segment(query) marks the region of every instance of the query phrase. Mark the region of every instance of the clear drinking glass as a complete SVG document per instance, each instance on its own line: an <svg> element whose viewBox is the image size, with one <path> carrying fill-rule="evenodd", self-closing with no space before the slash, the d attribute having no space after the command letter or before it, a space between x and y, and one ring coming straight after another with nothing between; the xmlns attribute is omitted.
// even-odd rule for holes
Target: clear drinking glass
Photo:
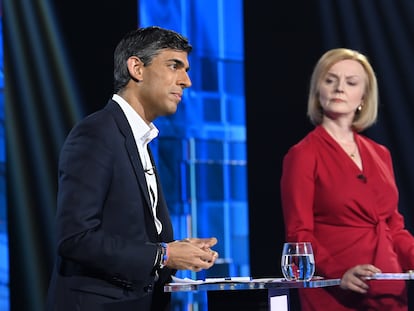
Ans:
<svg viewBox="0 0 414 311"><path fill-rule="evenodd" d="M288 243L284 243L281 260L281 266L282 272L287 281L307 281L311 280L314 274L315 270L315 263L313 251L312 247L310 242L292 242Z"/></svg>

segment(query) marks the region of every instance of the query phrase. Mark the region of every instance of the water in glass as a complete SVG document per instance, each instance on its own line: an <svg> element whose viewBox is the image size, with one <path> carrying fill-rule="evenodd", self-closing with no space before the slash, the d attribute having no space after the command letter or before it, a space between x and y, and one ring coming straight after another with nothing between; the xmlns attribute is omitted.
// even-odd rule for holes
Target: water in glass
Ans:
<svg viewBox="0 0 414 311"><path fill-rule="evenodd" d="M311 280L314 274L315 270L315 262L312 248L311 243L307 242L293 242L289 243L285 243L283 247L281 262L281 266L282 272L285 278L290 281L307 281Z"/></svg>

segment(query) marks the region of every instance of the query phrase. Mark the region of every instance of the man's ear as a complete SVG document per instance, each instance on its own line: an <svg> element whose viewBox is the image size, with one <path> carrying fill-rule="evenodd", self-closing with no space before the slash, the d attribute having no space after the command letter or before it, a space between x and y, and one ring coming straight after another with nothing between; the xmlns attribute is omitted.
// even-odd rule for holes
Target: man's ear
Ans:
<svg viewBox="0 0 414 311"><path fill-rule="evenodd" d="M142 80L142 69L144 65L142 61L137 57L136 56L132 56L128 58L127 63L128 70L131 77L133 79L136 81L138 81Z"/></svg>

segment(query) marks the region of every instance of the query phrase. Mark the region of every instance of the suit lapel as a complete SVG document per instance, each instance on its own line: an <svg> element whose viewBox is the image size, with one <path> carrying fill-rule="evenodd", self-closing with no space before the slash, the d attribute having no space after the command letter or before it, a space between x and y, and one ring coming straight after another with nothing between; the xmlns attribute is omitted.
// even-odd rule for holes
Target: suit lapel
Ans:
<svg viewBox="0 0 414 311"><path fill-rule="evenodd" d="M154 218L144 170L138 151L132 131L126 118L120 106L114 100L110 100L105 108L110 111L119 127L120 131L125 136L125 146L132 164L140 187L146 202L152 218ZM150 148L148 148L151 161L154 166L154 170L156 175L158 191L158 197L157 214L160 220L163 225L163 229L161 233L161 239L168 242L173 240L173 231L169 213L165 200L158 175L158 172L154 164L153 156ZM154 237L158 236L154 222L153 220L153 225L150 230L154 232Z"/></svg>
<svg viewBox="0 0 414 311"><path fill-rule="evenodd" d="M132 131L126 118L120 106L114 101L110 100L106 107L113 115L115 120L118 125L121 132L125 138L125 146L134 169L139 185L144 196L149 209L151 210L151 214L152 216L151 204L146 181L145 174L141 160L135 141Z"/></svg>

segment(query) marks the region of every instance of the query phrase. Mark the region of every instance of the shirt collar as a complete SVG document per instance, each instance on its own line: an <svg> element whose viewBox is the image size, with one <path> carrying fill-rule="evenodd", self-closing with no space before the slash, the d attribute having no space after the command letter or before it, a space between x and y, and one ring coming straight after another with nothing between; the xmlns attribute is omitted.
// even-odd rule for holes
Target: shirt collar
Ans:
<svg viewBox="0 0 414 311"><path fill-rule="evenodd" d="M127 101L117 94L113 94L112 99L119 104L125 115L132 130L135 140L140 143L141 146L145 146L151 141L158 136L159 131L155 125L152 121L148 126L140 115L135 111Z"/></svg>

